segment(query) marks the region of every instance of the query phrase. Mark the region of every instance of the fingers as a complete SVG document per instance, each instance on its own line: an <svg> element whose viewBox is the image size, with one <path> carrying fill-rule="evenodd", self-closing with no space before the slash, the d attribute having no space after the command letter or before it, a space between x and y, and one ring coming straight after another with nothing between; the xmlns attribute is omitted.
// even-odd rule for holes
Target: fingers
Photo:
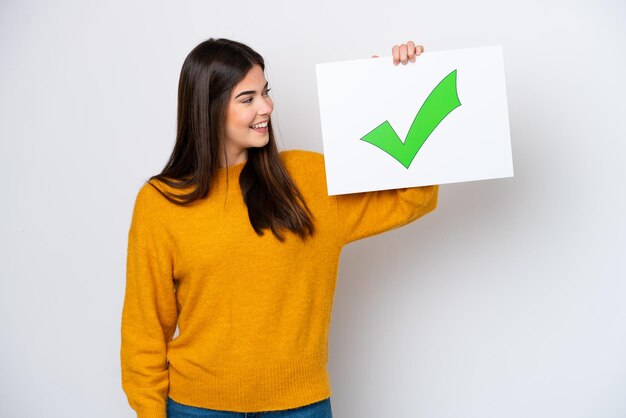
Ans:
<svg viewBox="0 0 626 418"><path fill-rule="evenodd" d="M404 65L406 65L408 62L407 58L408 54L408 48L406 44L402 44L399 48L400 56L400 62Z"/></svg>
<svg viewBox="0 0 626 418"><path fill-rule="evenodd" d="M406 65L408 61L415 62L416 58L414 57L421 55L424 51L424 47L421 45L417 45L417 47L413 41L408 41L406 44L394 45L392 49L393 63L395 65L401 64Z"/></svg>
<svg viewBox="0 0 626 418"><path fill-rule="evenodd" d="M407 45L408 53L408 57L409 59L412 63L415 62L415 45L413 41L408 41Z"/></svg>

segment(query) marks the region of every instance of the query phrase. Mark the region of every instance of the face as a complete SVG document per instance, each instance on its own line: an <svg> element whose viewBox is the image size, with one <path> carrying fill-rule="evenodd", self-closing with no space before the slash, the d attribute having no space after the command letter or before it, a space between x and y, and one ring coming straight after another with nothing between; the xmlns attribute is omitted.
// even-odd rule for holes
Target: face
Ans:
<svg viewBox="0 0 626 418"><path fill-rule="evenodd" d="M236 85L231 94L226 114L225 128L226 132L225 145L229 164L240 162L246 157L246 150L250 147L262 147L269 142L269 130L267 126L273 107L273 102L268 93L268 83L260 66L255 64L248 72L244 78ZM262 122L265 127L253 129L252 126Z"/></svg>

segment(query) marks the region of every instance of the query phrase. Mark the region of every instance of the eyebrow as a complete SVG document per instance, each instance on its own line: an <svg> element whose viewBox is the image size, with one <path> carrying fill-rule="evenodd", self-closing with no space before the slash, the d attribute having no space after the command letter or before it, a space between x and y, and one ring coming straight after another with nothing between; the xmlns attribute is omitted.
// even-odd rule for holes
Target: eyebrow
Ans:
<svg viewBox="0 0 626 418"><path fill-rule="evenodd" d="M254 90L250 90L241 92L236 96L235 95L235 99L243 95L250 94L254 94L257 92ZM264 86L264 90L267 87L269 82L267 80Z"/></svg>

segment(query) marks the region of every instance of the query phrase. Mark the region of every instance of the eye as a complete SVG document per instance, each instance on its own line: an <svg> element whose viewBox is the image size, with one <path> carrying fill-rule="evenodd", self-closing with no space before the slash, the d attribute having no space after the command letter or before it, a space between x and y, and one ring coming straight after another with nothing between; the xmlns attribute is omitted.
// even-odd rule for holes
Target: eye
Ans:
<svg viewBox="0 0 626 418"><path fill-rule="evenodd" d="M251 103L252 99L252 97L243 101L241 102L244 103ZM271 89L272 88L268 88L267 90L266 88L264 95L268 95L268 94Z"/></svg>

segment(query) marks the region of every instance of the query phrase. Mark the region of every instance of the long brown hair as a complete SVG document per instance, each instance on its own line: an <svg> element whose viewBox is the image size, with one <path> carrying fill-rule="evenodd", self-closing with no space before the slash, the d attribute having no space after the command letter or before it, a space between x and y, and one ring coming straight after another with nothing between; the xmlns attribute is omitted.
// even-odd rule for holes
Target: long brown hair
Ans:
<svg viewBox="0 0 626 418"><path fill-rule="evenodd" d="M264 58L246 45L232 40L211 38L196 46L184 60L179 80L176 142L168 162L160 174L152 176L148 181L155 179L175 189L185 189L192 187L191 191L179 194L163 191L150 182L170 202L184 206L208 196L218 175L220 143L224 140L226 111L232 91L254 65L258 65L265 71ZM264 235L263 230L267 228L283 243L284 237L280 230L286 228L303 238L314 233L313 216L302 196L283 165L278 152L270 118L268 124L269 142L261 148L251 147L247 149L247 159L239 177L239 183L248 212L251 225L258 235Z"/></svg>

